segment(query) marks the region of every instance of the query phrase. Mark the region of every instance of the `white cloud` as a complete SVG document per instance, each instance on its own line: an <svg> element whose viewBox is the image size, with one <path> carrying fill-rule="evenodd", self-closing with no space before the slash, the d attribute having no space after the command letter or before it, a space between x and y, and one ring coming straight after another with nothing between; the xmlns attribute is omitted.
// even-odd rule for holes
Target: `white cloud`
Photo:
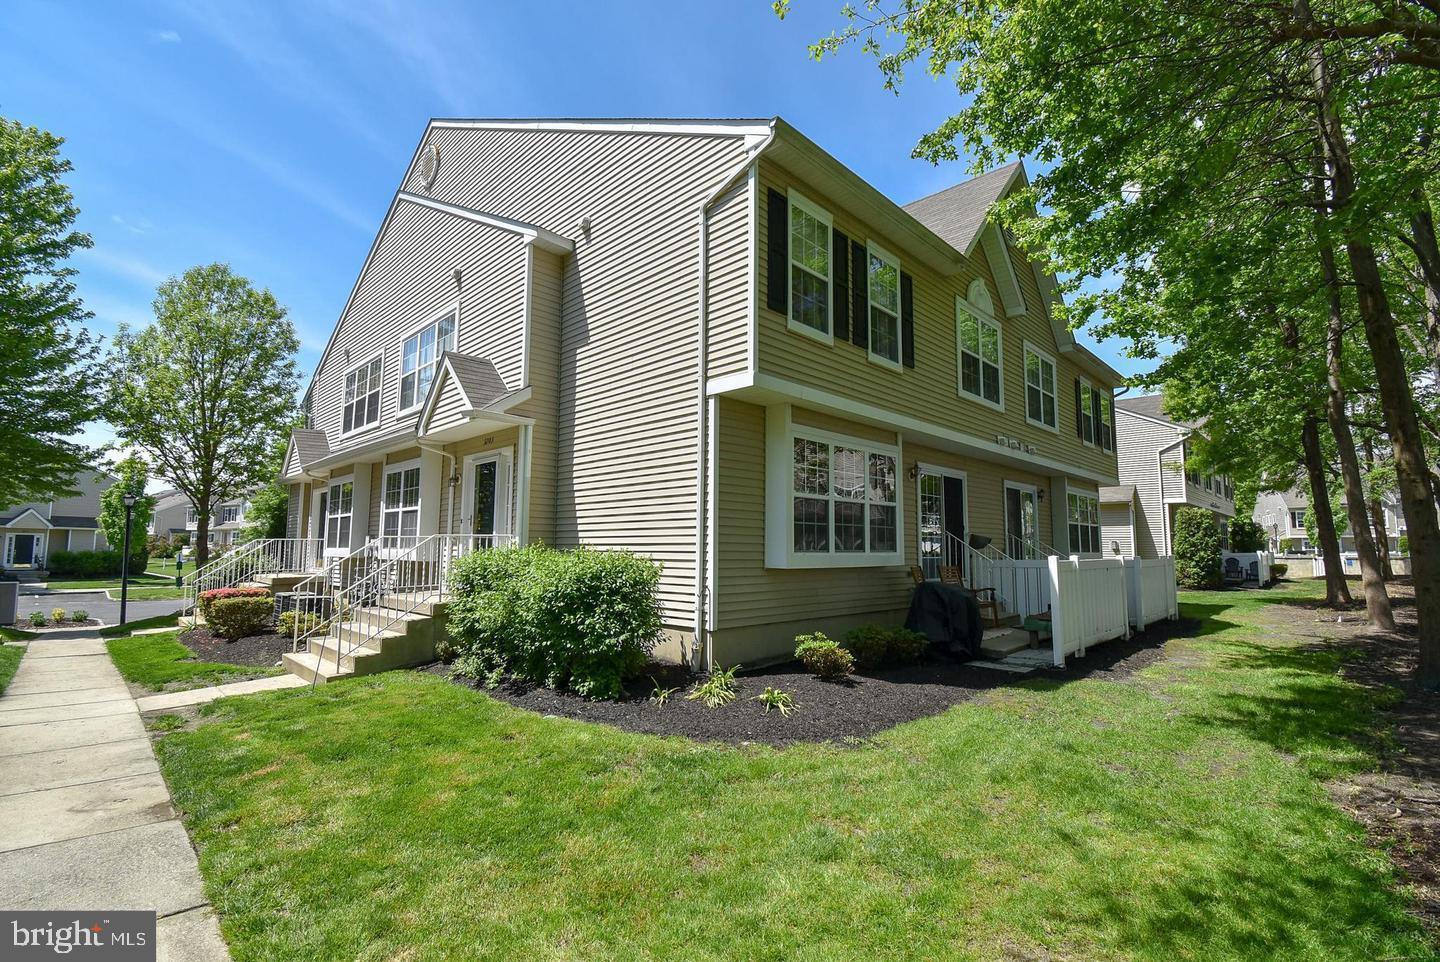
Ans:
<svg viewBox="0 0 1440 962"><path fill-rule="evenodd" d="M181 42L181 36L176 30L163 30L155 34L155 38L158 42L165 43L177 43Z"/></svg>
<svg viewBox="0 0 1440 962"><path fill-rule="evenodd" d="M112 222L133 234L139 235L147 233L153 226L152 223L143 217L133 221L114 213L111 217Z"/></svg>
<svg viewBox="0 0 1440 962"><path fill-rule="evenodd" d="M78 254L85 260L91 261L107 273L137 282L147 287L154 288L168 278L169 274L137 258L115 253L103 247L85 249Z"/></svg>

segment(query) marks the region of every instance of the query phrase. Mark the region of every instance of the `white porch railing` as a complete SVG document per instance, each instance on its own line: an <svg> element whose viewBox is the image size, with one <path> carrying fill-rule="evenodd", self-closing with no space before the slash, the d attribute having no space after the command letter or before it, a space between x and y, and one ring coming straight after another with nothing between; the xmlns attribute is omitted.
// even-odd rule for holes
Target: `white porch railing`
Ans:
<svg viewBox="0 0 1440 962"><path fill-rule="evenodd" d="M301 538L297 539L260 539L242 544L193 572L184 580L185 602L182 611L193 611L199 595L205 591L235 586L254 579L258 575L285 572L301 572L311 570L319 563L323 550L321 539Z"/></svg>
<svg viewBox="0 0 1440 962"><path fill-rule="evenodd" d="M1066 656L1073 653L1083 655L1088 645L1116 638L1129 638L1130 622L1126 565L1122 559L1092 559L1051 557L1047 559L1051 617L1052 648L1055 666L1063 667Z"/></svg>
<svg viewBox="0 0 1440 962"><path fill-rule="evenodd" d="M322 655L322 663L332 659L338 672L345 658L412 614L449 598L449 581L455 562L472 553L514 543L514 535L439 535L375 539L345 559L336 559L321 573L298 586L294 595L295 625L292 637L292 649L298 651L302 642L324 637L330 650Z"/></svg>
<svg viewBox="0 0 1440 962"><path fill-rule="evenodd" d="M1178 618L1178 597L1173 557L1166 556L1156 559L1126 558L1124 563L1128 581L1127 589L1130 625L1137 631L1143 631L1146 626L1163 619Z"/></svg>

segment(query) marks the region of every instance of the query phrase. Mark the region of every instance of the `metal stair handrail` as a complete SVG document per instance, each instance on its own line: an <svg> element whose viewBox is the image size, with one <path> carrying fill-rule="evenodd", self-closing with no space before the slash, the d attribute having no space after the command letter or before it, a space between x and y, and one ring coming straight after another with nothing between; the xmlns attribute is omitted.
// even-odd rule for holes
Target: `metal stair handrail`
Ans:
<svg viewBox="0 0 1440 962"><path fill-rule="evenodd" d="M182 611L194 611L199 595L205 591L235 586L258 575L290 570L303 571L313 566L320 545L319 538L281 538L277 539L259 539L241 544L227 553L193 572L182 582L186 592Z"/></svg>
<svg viewBox="0 0 1440 962"><path fill-rule="evenodd" d="M291 590L291 608L293 612L292 653L299 651L301 643L329 628L332 616L338 607L339 599L349 577L365 570L376 549L376 539L368 539L365 543L346 554L326 558L315 573L296 584Z"/></svg>

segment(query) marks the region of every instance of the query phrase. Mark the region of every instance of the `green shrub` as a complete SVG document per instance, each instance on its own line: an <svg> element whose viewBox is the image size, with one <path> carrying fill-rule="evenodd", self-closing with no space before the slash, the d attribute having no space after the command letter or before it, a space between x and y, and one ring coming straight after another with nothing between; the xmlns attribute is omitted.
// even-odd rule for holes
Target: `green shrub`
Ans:
<svg viewBox="0 0 1440 962"><path fill-rule="evenodd" d="M795 708L795 703L791 694L781 689L767 686L760 695L756 696L756 700L761 701L767 714L772 707L778 709L782 716L788 717Z"/></svg>
<svg viewBox="0 0 1440 962"><path fill-rule="evenodd" d="M65 622L67 618L66 610L60 607L57 607L51 610L50 617L52 622L56 624L61 624Z"/></svg>
<svg viewBox="0 0 1440 962"><path fill-rule="evenodd" d="M47 622L46 614L40 611L33 611L28 617L29 623L34 627L44 627Z"/></svg>
<svg viewBox="0 0 1440 962"><path fill-rule="evenodd" d="M46 567L51 577L96 578L119 577L122 572L122 550L90 551L62 551L50 552ZM141 574L145 569L149 561L144 547L140 546L131 559L129 569L132 574Z"/></svg>
<svg viewBox="0 0 1440 962"><path fill-rule="evenodd" d="M83 622L89 620L89 616L88 611L81 609L76 609L71 614L71 619L75 622Z"/></svg>
<svg viewBox="0 0 1440 962"><path fill-rule="evenodd" d="M1288 571L1288 564L1276 562L1270 565L1272 579L1278 580L1284 578Z"/></svg>
<svg viewBox="0 0 1440 962"><path fill-rule="evenodd" d="M291 637L296 635L297 621L300 627L299 636L303 637L307 636L318 628L323 620L317 612L310 611L288 610L280 614L278 620L278 630L280 634Z"/></svg>
<svg viewBox="0 0 1440 962"><path fill-rule="evenodd" d="M735 665L728 669L717 667L712 670L704 682L699 684L686 696L687 700L701 700L706 707L715 708L731 702L736 698L738 687L735 676L739 666Z"/></svg>
<svg viewBox="0 0 1440 962"><path fill-rule="evenodd" d="M1184 589L1216 589L1222 585L1222 553L1220 533L1209 510L1183 506L1176 514L1174 548L1177 584Z"/></svg>
<svg viewBox="0 0 1440 962"><path fill-rule="evenodd" d="M231 640L262 633L270 623L273 611L273 604L268 595L264 597L231 597L218 599L211 602L206 620L207 626L213 634Z"/></svg>
<svg viewBox="0 0 1440 962"><path fill-rule="evenodd" d="M441 650L457 660L453 670L460 675L504 669L508 674L557 689L568 689L588 697L619 697L625 679L639 673L662 633L658 597L659 567L652 562L633 553L582 548L564 552L540 544L477 552L458 561L451 576L453 598L448 610L449 641Z"/></svg>
<svg viewBox="0 0 1440 962"><path fill-rule="evenodd" d="M1410 548L1408 539L1408 535L1400 535L1397 540L1397 553L1402 556L1410 556Z"/></svg>
<svg viewBox="0 0 1440 962"><path fill-rule="evenodd" d="M1230 550L1234 552L1254 552L1263 551L1268 548L1268 538L1262 526L1250 519L1244 518L1236 518L1230 522L1228 529L1230 545Z"/></svg>
<svg viewBox="0 0 1440 962"><path fill-rule="evenodd" d="M271 593L268 588L258 587L231 587L208 590L200 593L197 598L197 604L203 617L208 622L214 603L220 600L238 598L259 598L272 599Z"/></svg>
<svg viewBox="0 0 1440 962"><path fill-rule="evenodd" d="M817 632L796 637L795 657L814 675L824 680L837 680L845 678L854 670L854 660L851 654L821 632Z"/></svg>
<svg viewBox="0 0 1440 962"><path fill-rule="evenodd" d="M850 652L857 667L863 670L871 670L890 664L898 664L913 661L923 656L928 645L928 639L925 635L900 627L867 624L852 630L843 638L843 647Z"/></svg>

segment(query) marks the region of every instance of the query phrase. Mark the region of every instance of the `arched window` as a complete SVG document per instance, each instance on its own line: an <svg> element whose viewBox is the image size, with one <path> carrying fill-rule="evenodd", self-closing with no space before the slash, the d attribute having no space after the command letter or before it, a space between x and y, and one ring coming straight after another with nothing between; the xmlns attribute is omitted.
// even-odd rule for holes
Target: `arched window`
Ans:
<svg viewBox="0 0 1440 962"><path fill-rule="evenodd" d="M961 394L1003 410L1002 355L1001 327L995 317L991 297L983 281L977 279L970 286L965 297L956 297L956 315L958 386Z"/></svg>

